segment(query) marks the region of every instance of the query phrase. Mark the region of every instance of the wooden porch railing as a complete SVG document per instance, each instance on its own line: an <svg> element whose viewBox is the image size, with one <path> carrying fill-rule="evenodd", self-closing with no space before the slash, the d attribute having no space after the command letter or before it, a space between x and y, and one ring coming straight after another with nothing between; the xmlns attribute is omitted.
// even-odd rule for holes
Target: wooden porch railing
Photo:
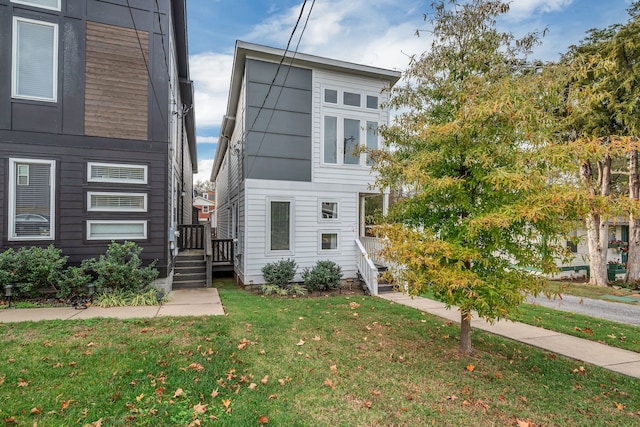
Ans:
<svg viewBox="0 0 640 427"><path fill-rule="evenodd" d="M234 258L234 239L212 239L212 247L213 263L228 263L233 264Z"/></svg>
<svg viewBox="0 0 640 427"><path fill-rule="evenodd" d="M180 250L197 249L205 249L205 225L201 224L183 224L179 226L179 237L178 246ZM211 233L209 228L209 238Z"/></svg>
<svg viewBox="0 0 640 427"><path fill-rule="evenodd" d="M359 272L369 291L372 296L378 295L378 269L370 258L365 248L359 239L356 239L355 242L358 248L358 252L357 267Z"/></svg>
<svg viewBox="0 0 640 427"><path fill-rule="evenodd" d="M212 239L211 224L206 222L204 233L204 255L206 267L206 286L207 288L211 287L212 281L212 262L213 256Z"/></svg>

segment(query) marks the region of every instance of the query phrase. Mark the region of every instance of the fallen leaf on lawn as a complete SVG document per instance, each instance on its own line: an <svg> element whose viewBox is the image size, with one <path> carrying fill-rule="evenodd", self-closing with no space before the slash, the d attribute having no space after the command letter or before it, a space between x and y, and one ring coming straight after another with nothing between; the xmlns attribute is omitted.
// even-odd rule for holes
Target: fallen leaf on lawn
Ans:
<svg viewBox="0 0 640 427"><path fill-rule="evenodd" d="M256 388L258 386L254 383L252 383L247 387L252 390Z"/></svg>
<svg viewBox="0 0 640 427"><path fill-rule="evenodd" d="M241 350L245 350L247 346L250 342L245 338L243 338L238 345L238 349Z"/></svg>
<svg viewBox="0 0 640 427"><path fill-rule="evenodd" d="M137 396L136 395L136 400L139 401L141 401L144 397L145 396L143 392L142 394L141 394Z"/></svg>
<svg viewBox="0 0 640 427"><path fill-rule="evenodd" d="M189 369L195 370L198 371L203 371L205 368L199 363L192 363L189 365Z"/></svg>
<svg viewBox="0 0 640 427"><path fill-rule="evenodd" d="M378 390L373 390L370 394L374 396L380 396L381 394L382 393Z"/></svg>
<svg viewBox="0 0 640 427"><path fill-rule="evenodd" d="M213 398L217 397L219 394L219 393L218 389L216 389L212 391L211 396Z"/></svg>
<svg viewBox="0 0 640 427"><path fill-rule="evenodd" d="M103 419L101 418L99 419L93 423L89 424L92 427L102 427L102 423Z"/></svg>
<svg viewBox="0 0 640 427"><path fill-rule="evenodd" d="M535 425L529 419L525 420L516 419L518 427L535 427Z"/></svg>
<svg viewBox="0 0 640 427"><path fill-rule="evenodd" d="M473 372L475 368L476 367L472 364L470 364L466 366L466 370L470 372Z"/></svg>
<svg viewBox="0 0 640 427"><path fill-rule="evenodd" d="M17 384L18 387L27 387L29 383L24 379L20 379L20 380Z"/></svg>
<svg viewBox="0 0 640 427"><path fill-rule="evenodd" d="M447 396L447 400L449 400L454 401L458 399L458 397L454 395L450 395L452 396Z"/></svg>
<svg viewBox="0 0 640 427"><path fill-rule="evenodd" d="M610 335L608 335L606 336L612 339L616 339L617 338L616 335L612 334L608 334Z"/></svg>
<svg viewBox="0 0 640 427"><path fill-rule="evenodd" d="M350 302L349 305L352 311L353 310L357 308L360 307L360 304L355 302Z"/></svg>
<svg viewBox="0 0 640 427"><path fill-rule="evenodd" d="M333 391L334 389L335 391L336 387L333 383L332 380L327 378L327 379L324 380L323 385L329 386Z"/></svg>
<svg viewBox="0 0 640 427"><path fill-rule="evenodd" d="M262 384L265 385L268 383L269 375L266 375L261 381Z"/></svg>
<svg viewBox="0 0 640 427"><path fill-rule="evenodd" d="M261 424L268 424L269 422L268 417L263 415L258 418L258 423Z"/></svg>
<svg viewBox="0 0 640 427"><path fill-rule="evenodd" d="M13 417L8 417L3 419L3 421L7 424L12 424L16 423L16 419L15 416L11 416Z"/></svg>
<svg viewBox="0 0 640 427"><path fill-rule="evenodd" d="M194 407L193 408L196 413L200 413L201 414L206 412L207 410L207 405L205 404L199 404L201 403L194 405Z"/></svg>
<svg viewBox="0 0 640 427"><path fill-rule="evenodd" d="M182 388L178 388L175 392L173 396L175 398L183 395L184 392Z"/></svg>
<svg viewBox="0 0 640 427"><path fill-rule="evenodd" d="M370 409L372 406L372 402L368 401L366 401L362 404L368 409Z"/></svg>
<svg viewBox="0 0 640 427"><path fill-rule="evenodd" d="M575 373L586 374L586 371L584 367L582 366L581 366L571 372Z"/></svg>
<svg viewBox="0 0 640 427"><path fill-rule="evenodd" d="M588 334L593 334L593 330L592 329L587 327L588 328L584 328L583 331L584 332Z"/></svg>
<svg viewBox="0 0 640 427"><path fill-rule="evenodd" d="M527 402L527 398L525 396L521 395L519 395L518 398L523 402Z"/></svg>
<svg viewBox="0 0 640 427"><path fill-rule="evenodd" d="M313 340L315 341L319 341L321 340L320 336L316 336L318 335L314 336Z"/></svg>
<svg viewBox="0 0 640 427"><path fill-rule="evenodd" d="M615 405L618 410L622 410L624 409L624 405L620 403L616 402L614 402Z"/></svg>
<svg viewBox="0 0 640 427"><path fill-rule="evenodd" d="M68 409L70 405L73 401L74 400L66 400L61 402L61 409L63 410Z"/></svg>
<svg viewBox="0 0 640 427"><path fill-rule="evenodd" d="M301 346L305 344L305 341L301 339L300 339L298 343L295 345L300 346Z"/></svg>
<svg viewBox="0 0 640 427"><path fill-rule="evenodd" d="M224 407L228 409L230 405L231 401L228 399L223 399L222 402L224 406Z"/></svg>
<svg viewBox="0 0 640 427"><path fill-rule="evenodd" d="M278 383L282 386L286 385L285 384L285 380L283 379L278 379Z"/></svg>
<svg viewBox="0 0 640 427"><path fill-rule="evenodd" d="M502 373L498 372L496 374L495 372L495 377L498 379L502 379L503 376Z"/></svg>
<svg viewBox="0 0 640 427"><path fill-rule="evenodd" d="M4 374L4 375L0 377L0 385L1 385L5 382L6 376L6 374Z"/></svg>
<svg viewBox="0 0 640 427"><path fill-rule="evenodd" d="M30 412L33 415L37 415L41 414L42 410L42 408L40 407L35 407L31 409Z"/></svg>
<svg viewBox="0 0 640 427"><path fill-rule="evenodd" d="M336 375L338 373L337 366L338 365L332 365L331 364L330 369L332 373L332 374Z"/></svg>
<svg viewBox="0 0 640 427"><path fill-rule="evenodd" d="M278 398L278 395L276 394L272 394L268 396L268 400L273 400Z"/></svg>
<svg viewBox="0 0 640 427"><path fill-rule="evenodd" d="M298 320L304 320L304 317L299 317Z"/></svg>

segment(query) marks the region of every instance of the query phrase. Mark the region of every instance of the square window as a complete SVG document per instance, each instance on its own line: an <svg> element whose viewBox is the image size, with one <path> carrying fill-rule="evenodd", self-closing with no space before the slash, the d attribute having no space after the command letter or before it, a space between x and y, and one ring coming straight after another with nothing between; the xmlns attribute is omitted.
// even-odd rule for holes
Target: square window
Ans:
<svg viewBox="0 0 640 427"><path fill-rule="evenodd" d="M324 102L329 103L337 104L337 90L328 89L324 89Z"/></svg>
<svg viewBox="0 0 640 427"><path fill-rule="evenodd" d="M10 159L9 188L9 240L50 240L54 239L55 187L55 161L22 159Z"/></svg>
<svg viewBox="0 0 640 427"><path fill-rule="evenodd" d="M209 212L209 206L202 206L202 213L204 214L208 214Z"/></svg>
<svg viewBox="0 0 640 427"><path fill-rule="evenodd" d="M338 233L321 233L321 250L325 251L330 250L338 250Z"/></svg>
<svg viewBox="0 0 640 427"><path fill-rule="evenodd" d="M321 201L321 219L326 220L338 219L338 202L329 202Z"/></svg>
<svg viewBox="0 0 640 427"><path fill-rule="evenodd" d="M361 95L356 93L344 92L343 97L343 103L344 105L360 107L361 105Z"/></svg>
<svg viewBox="0 0 640 427"><path fill-rule="evenodd" d="M58 28L57 24L16 17L14 17L13 24L12 97L55 102L57 98L57 82L58 66L57 62L58 50Z"/></svg>
<svg viewBox="0 0 640 427"><path fill-rule="evenodd" d="M366 100L366 107L370 109L378 109L378 98L377 96L373 96L367 95Z"/></svg>

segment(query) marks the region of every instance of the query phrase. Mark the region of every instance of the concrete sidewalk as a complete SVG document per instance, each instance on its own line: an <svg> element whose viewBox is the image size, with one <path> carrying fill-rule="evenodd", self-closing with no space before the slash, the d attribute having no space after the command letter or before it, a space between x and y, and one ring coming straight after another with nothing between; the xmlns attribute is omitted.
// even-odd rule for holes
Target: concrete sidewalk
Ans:
<svg viewBox="0 0 640 427"><path fill-rule="evenodd" d="M492 325L484 320L474 317L471 322L472 327L538 347L548 351L599 366L612 371L634 377L640 378L640 353L620 349L595 342L533 326L505 320L496 322ZM444 303L421 297L411 297L405 294L395 292L380 294L379 297L393 302L411 307L459 323L460 314L455 306L447 310Z"/></svg>
<svg viewBox="0 0 640 427"><path fill-rule="evenodd" d="M0 323L6 323L27 321L83 319L96 318L117 318L121 319L138 318L145 318L163 316L213 316L225 314L217 289L213 288L196 288L192 289L175 290L169 293L170 301L159 306L123 307L104 308L93 306L79 310L72 307L48 308L18 309L8 308L0 310Z"/></svg>

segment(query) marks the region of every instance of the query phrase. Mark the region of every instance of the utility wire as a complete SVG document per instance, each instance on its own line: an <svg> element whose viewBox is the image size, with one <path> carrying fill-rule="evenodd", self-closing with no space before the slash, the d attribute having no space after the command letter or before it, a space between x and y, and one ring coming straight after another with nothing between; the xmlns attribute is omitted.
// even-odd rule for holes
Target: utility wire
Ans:
<svg viewBox="0 0 640 427"><path fill-rule="evenodd" d="M280 70L288 52L291 42L303 15L307 0L304 0L299 16L290 36L285 50L277 68L273 79L269 86L267 93L263 101L249 130L245 134L245 141L247 135L252 131L260 115L266 104L268 98L274 85ZM315 4L315 0L313 0L308 13L303 27L301 31L294 51L289 62L289 65L279 92L274 104L274 108L277 105L283 90L300 45L304 33L310 18L311 13ZM266 126L263 133L255 155L247 172L247 177L252 170L265 139L267 131L271 123L275 110L272 109Z"/></svg>

